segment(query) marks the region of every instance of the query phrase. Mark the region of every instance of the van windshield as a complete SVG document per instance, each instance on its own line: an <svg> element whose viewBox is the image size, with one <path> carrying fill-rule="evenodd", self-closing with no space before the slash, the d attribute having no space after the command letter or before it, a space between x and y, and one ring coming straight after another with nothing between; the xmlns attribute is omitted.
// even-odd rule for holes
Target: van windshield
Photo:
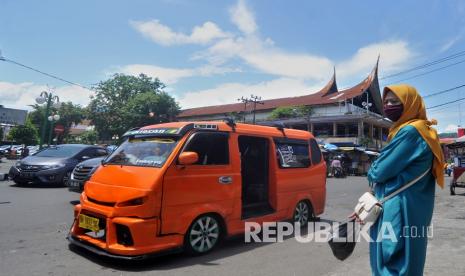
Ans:
<svg viewBox="0 0 465 276"><path fill-rule="evenodd" d="M177 139L173 138L147 137L149 138L130 138L120 145L107 159L104 163L111 164L152 167L161 167L173 150L177 143Z"/></svg>

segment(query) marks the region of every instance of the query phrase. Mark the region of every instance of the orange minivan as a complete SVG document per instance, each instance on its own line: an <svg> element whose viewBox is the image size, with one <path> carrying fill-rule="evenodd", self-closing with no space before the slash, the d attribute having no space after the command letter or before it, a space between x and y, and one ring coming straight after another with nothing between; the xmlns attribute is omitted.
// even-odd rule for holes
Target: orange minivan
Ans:
<svg viewBox="0 0 465 276"><path fill-rule="evenodd" d="M98 254L123 259L139 259L152 255L185 249L194 254L206 253L213 249L222 238L243 233L245 222L272 222L292 219L303 224L324 212L326 193L326 166L317 143L310 132L298 130L228 122L179 122L153 125L128 131L124 136L124 141L102 164L87 183L74 212L74 221L68 236L70 242Z"/></svg>

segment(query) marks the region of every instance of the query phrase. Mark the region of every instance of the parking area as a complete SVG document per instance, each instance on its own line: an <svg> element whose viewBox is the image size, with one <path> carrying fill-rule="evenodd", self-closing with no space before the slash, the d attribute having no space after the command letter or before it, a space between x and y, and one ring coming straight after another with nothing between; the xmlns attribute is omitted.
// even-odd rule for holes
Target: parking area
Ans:
<svg viewBox="0 0 465 276"><path fill-rule="evenodd" d="M339 261L333 257L328 245L324 243L300 243L291 237L280 243L259 243L247 244L243 242L243 237L236 237L223 243L219 248L210 254L198 257L190 257L183 254L170 255L135 263L108 260L78 249L70 248L65 237L72 221L73 205L79 200L79 194L69 192L66 188L33 186L29 187L16 187L12 181L0 181L0 265L3 275L98 275L130 275L135 273L145 275L203 275L207 274L222 275L366 275L370 273L368 259L368 244L364 242L358 244L352 256L344 262ZM443 190L437 189L435 211L433 219L433 236L430 240L426 265L425 275L463 275L465 268L462 258L465 254L465 190L457 190L457 196L450 196L448 186ZM358 197L367 189L365 177L349 177L342 179L328 179L326 210L321 220L343 220L351 211ZM0 165L0 173L7 171L13 161L3 159Z"/></svg>

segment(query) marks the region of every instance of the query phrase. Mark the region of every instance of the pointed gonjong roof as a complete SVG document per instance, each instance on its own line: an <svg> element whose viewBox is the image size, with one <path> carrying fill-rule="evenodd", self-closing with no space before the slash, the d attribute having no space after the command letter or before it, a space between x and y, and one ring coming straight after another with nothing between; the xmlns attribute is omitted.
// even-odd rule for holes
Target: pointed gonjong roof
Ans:
<svg viewBox="0 0 465 276"><path fill-rule="evenodd" d="M329 82L318 92L302 96L290 97L266 100L264 100L262 105L256 105L256 111L274 109L278 107L287 106L310 105L317 105L336 104L348 100L357 98L363 102L362 96L368 91L372 102L374 103L370 110L381 114L382 110L382 103L378 80L378 72L379 56L378 60L371 72L363 81L352 87L339 91L337 87L335 69L333 75ZM180 114L177 116L179 119L197 116L207 115L222 114L244 111L244 103L235 103L233 104L219 105L194 108L182 110ZM247 108L249 111L250 107Z"/></svg>

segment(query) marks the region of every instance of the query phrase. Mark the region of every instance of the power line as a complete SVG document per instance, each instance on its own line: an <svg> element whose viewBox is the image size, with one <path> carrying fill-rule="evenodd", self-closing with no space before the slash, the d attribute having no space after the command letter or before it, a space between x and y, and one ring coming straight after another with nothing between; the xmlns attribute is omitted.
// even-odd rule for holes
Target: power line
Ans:
<svg viewBox="0 0 465 276"><path fill-rule="evenodd" d="M464 98L456 99L458 100L451 101L441 104L430 107L425 108L427 109L430 109L443 106L446 105L458 102L464 100L465 100L465 96Z"/></svg>
<svg viewBox="0 0 465 276"><path fill-rule="evenodd" d="M448 92L464 87L465 87L465 84L461 85L451 88L444 90L439 91L425 96L421 96L424 98L427 98L438 95Z"/></svg>
<svg viewBox="0 0 465 276"><path fill-rule="evenodd" d="M435 65L446 61L460 57L465 55L465 51L462 51L455 54L450 55L443 58L426 63L409 69L380 78L380 80L390 78L421 69Z"/></svg>
<svg viewBox="0 0 465 276"><path fill-rule="evenodd" d="M3 61L11 63L25 68L36 72L47 76L61 81L69 84L73 85L89 90L93 91L92 89L83 85L70 81L64 79L55 75L50 74L42 71L23 64L13 60L5 58L6 57L1 56L1 52L0 55L0 61Z"/></svg>
<svg viewBox="0 0 465 276"><path fill-rule="evenodd" d="M457 65L465 62L465 60L461 60L461 61L454 63L441 67L425 72L420 74L414 75L413 76L398 80L395 81L396 83L401 82L412 79L422 76L438 71L445 69L449 67Z"/></svg>

